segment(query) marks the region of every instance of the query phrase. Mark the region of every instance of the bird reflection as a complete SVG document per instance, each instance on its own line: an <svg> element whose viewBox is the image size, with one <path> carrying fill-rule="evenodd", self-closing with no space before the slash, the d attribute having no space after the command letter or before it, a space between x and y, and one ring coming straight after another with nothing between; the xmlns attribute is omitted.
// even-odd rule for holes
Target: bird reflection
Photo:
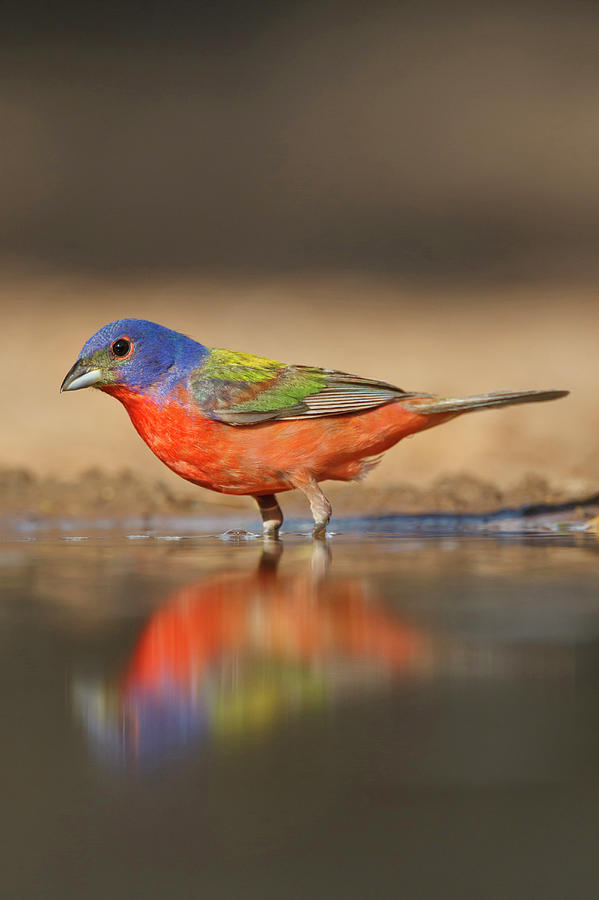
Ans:
<svg viewBox="0 0 599 900"><path fill-rule="evenodd" d="M392 612L376 596L372 583L358 577L330 577L327 548L317 543L311 563L300 573L280 573L281 544L267 545L255 572L219 572L173 592L146 623L122 672L115 680L95 682L76 680L72 697L95 749L105 759L121 764L151 765L210 740L228 740L270 731L283 717L325 707L344 695L369 691L427 657L428 638Z"/></svg>

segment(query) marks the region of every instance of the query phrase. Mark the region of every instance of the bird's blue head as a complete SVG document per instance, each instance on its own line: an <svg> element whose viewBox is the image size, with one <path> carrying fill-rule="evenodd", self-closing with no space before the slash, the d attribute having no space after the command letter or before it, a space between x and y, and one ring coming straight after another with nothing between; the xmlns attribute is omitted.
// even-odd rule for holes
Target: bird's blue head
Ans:
<svg viewBox="0 0 599 900"><path fill-rule="evenodd" d="M145 393L154 390L159 391L179 381L194 368L201 364L208 352L207 348L184 335L149 321L138 319L122 319L105 325L85 343L77 360L62 382L61 391L76 390L90 386L108 390L112 386L120 386L139 393Z"/></svg>

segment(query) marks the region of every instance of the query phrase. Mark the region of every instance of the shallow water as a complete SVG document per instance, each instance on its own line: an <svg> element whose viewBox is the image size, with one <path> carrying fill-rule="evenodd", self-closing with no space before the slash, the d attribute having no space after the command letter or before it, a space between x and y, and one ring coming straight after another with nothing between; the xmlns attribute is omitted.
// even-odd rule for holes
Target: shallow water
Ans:
<svg viewBox="0 0 599 900"><path fill-rule="evenodd" d="M0 629L3 725L0 764L6 778L0 886L6 897L392 897L594 897L599 817L599 543L590 536L335 535L325 547L293 534L273 548L246 534L222 536L74 531L8 535L0 547Z"/></svg>

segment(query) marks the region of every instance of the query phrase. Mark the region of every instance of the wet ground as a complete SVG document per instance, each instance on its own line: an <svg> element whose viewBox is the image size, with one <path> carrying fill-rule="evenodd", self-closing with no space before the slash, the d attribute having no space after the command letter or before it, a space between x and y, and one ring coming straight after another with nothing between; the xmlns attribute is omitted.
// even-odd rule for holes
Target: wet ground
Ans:
<svg viewBox="0 0 599 900"><path fill-rule="evenodd" d="M599 543L581 530L564 531L557 512L550 521L446 516L347 522L324 546L290 530L281 545L266 546L253 534L205 534L159 524L142 532L70 524L52 531L30 522L5 534L0 549L0 655L3 722L0 763L4 776L1 896L59 898L307 897L578 898L594 896L599 866Z"/></svg>

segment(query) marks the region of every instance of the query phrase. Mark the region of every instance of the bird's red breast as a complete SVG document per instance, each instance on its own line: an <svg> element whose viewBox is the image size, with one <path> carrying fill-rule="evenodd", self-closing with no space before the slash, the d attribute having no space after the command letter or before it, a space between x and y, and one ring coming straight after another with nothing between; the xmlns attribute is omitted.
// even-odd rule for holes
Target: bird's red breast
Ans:
<svg viewBox="0 0 599 900"><path fill-rule="evenodd" d="M120 385L107 385L101 389L117 398L126 407L134 427L156 456L180 476L203 487L229 494L267 494L293 489L285 475L289 473L318 480L353 480L368 470L368 459L381 454L403 438L438 424L451 415L422 415L395 402L357 414L270 422L249 427L236 427L216 421L189 406L184 395L164 398L136 392Z"/></svg>

